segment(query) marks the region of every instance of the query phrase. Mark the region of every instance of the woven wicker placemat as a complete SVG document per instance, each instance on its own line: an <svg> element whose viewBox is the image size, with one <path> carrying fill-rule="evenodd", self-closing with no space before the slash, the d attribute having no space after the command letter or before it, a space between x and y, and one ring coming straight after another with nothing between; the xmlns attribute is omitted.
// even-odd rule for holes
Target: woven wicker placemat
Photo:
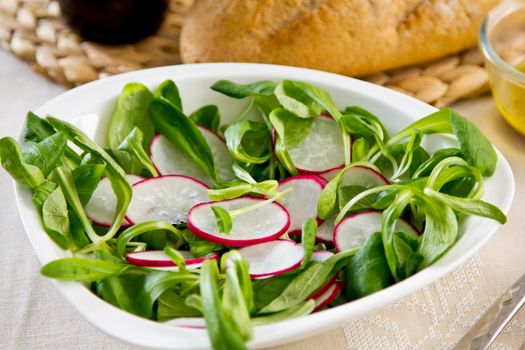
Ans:
<svg viewBox="0 0 525 350"><path fill-rule="evenodd" d="M74 86L111 75L149 67L180 64L179 48L179 35L184 16L193 4L194 0L171 0L168 12L162 26L156 34L132 45L106 46L82 40L79 36L72 32L62 20L58 3L52 0L0 0L0 47L10 51L33 66L34 70L66 86ZM425 64L374 74L363 78L370 81L402 92L439 107L445 106L459 99L477 95L488 91L488 78L483 66L483 59L478 49L474 48L469 50Z"/></svg>

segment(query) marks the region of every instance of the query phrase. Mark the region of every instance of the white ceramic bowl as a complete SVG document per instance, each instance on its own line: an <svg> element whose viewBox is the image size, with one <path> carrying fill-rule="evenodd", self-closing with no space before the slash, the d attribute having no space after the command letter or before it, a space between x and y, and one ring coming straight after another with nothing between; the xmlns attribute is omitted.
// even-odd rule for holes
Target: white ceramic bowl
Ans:
<svg viewBox="0 0 525 350"><path fill-rule="evenodd" d="M390 132L398 131L414 121L435 111L434 107L394 91L365 82L333 74L298 68L256 64L231 64L227 63L171 66L134 72L100 80L71 90L55 98L34 112L41 116L49 114L62 119L74 122L102 145L106 136L105 129L119 93L127 82L141 82L153 89L164 79L173 79L180 89L185 111L192 111L205 104L216 104L220 107L221 115L226 121L237 116L247 101L228 98L209 89L210 84L220 79L226 79L238 82L291 79L306 81L318 85L331 93L338 107L359 105L378 115ZM255 328L255 335L249 346L255 348L278 345L315 335L367 314L425 286L451 271L474 253L496 232L498 225L495 221L476 217L467 219L461 226L462 236L453 248L439 261L408 279L386 289L359 300L305 317ZM103 331L126 342L148 347L164 349L200 349L209 348L210 344L205 330L173 327L137 317L121 310L101 300L80 283L64 282L55 282L56 286L86 319ZM16 185L18 206L24 227L36 253L42 264L66 256L65 252L56 247L43 231L37 212L32 204L30 191ZM508 163L498 150L499 161L494 176L486 181L484 200L491 202L507 213L510 207L514 193L514 180ZM434 136L427 138L426 148L433 149L452 145L451 138Z"/></svg>

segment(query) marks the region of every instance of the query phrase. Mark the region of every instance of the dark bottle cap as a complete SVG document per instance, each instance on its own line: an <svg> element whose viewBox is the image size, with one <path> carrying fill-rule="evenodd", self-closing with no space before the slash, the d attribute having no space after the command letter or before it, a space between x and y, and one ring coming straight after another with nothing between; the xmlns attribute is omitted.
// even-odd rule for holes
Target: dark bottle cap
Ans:
<svg viewBox="0 0 525 350"><path fill-rule="evenodd" d="M162 22L167 6L167 0L59 0L63 15L68 24L80 35L85 39L105 44L122 44L135 42L155 33Z"/></svg>

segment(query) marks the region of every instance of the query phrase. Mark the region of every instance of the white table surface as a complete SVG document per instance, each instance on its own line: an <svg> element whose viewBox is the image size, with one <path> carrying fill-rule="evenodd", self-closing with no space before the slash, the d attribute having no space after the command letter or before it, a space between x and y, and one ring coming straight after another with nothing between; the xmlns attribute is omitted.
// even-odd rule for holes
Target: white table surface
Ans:
<svg viewBox="0 0 525 350"><path fill-rule="evenodd" d="M111 338L87 323L61 296L48 280L39 275L40 266L25 235L16 208L12 183L7 173L0 169L0 256L2 260L0 267L0 349L135 349ZM460 103L456 109L474 121L489 137L505 155L513 168L517 183L517 192L508 222L479 252L480 265L478 278L486 293L486 300L472 300L471 307L481 312L513 283L525 270L525 214L525 186L523 180L525 173L525 140L502 121L490 97ZM0 137L9 136L17 137L23 126L26 112L36 108L65 89L34 73L31 68L8 53L0 51ZM342 328L305 341L288 345L281 349L332 349L355 348L357 343L349 340L349 334L355 338L347 326L346 338ZM503 334L494 348L499 349L515 348L525 340L525 311L518 315L509 331ZM456 340L461 334L456 334Z"/></svg>

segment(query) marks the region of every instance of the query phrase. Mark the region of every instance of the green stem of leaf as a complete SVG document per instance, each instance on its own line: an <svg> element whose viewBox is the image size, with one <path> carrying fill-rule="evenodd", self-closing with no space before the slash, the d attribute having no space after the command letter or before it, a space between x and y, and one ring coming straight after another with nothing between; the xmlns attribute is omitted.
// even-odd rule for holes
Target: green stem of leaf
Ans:
<svg viewBox="0 0 525 350"><path fill-rule="evenodd" d="M348 211L356 204L361 200L366 197L372 194L377 193L389 189L400 189L405 188L408 186L394 185L387 185L383 186L380 186L369 189L358 194L343 207L340 212L337 216L335 220L335 224L338 224L345 216Z"/></svg>

